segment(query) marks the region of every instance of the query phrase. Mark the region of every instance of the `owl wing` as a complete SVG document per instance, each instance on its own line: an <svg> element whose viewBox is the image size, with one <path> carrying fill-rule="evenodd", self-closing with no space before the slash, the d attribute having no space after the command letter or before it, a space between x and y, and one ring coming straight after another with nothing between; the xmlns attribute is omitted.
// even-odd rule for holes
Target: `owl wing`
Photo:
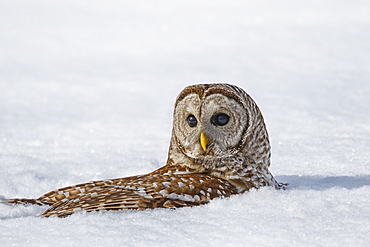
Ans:
<svg viewBox="0 0 370 247"><path fill-rule="evenodd" d="M52 216L64 217L79 211L103 211L112 210L135 209L141 210L159 208L175 208L187 206L194 206L207 203L212 199L218 197L226 197L236 193L235 187L224 180L204 174L183 174L173 175L143 176L132 177L121 179L95 182L73 186L57 191L51 192L38 199L57 200L41 216L47 217ZM56 197L59 195L63 195L61 200Z"/></svg>
<svg viewBox="0 0 370 247"><path fill-rule="evenodd" d="M134 182L143 176L133 176L129 177L107 180L102 180L85 183L75 185L61 188L47 193L34 200L40 203L36 204L41 204L52 205L55 203L62 201L68 201L76 199L82 196L94 193L96 188L103 188L104 186L108 186L126 184ZM23 200L25 199L20 199Z"/></svg>
<svg viewBox="0 0 370 247"><path fill-rule="evenodd" d="M48 205L52 205L61 201L67 201L72 200L87 194L92 193L90 191L97 187L100 187L112 185L118 185L131 182L137 180L140 176L131 176L133 177L128 177L108 180L104 180L96 181L74 185L61 188L49 192L36 199L21 198L7 199L1 199L0 202L4 203L13 204L23 204L23 205L27 204Z"/></svg>

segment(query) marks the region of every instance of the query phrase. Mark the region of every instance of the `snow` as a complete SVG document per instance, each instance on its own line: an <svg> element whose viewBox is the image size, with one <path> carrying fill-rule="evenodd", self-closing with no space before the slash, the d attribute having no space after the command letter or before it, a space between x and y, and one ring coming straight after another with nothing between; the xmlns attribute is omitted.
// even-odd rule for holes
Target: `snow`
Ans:
<svg viewBox="0 0 370 247"><path fill-rule="evenodd" d="M80 212L64 219L36 217L46 208L37 206L11 206L0 204L0 246L116 246L330 246L367 246L370 227L370 7L369 1L295 1L291 0L233 1L43 1L3 0L0 7L0 196L35 198L50 190L78 183L147 173L163 165L166 159L171 129L172 108L176 95L187 85L201 82L226 81L243 87L256 101L264 114L272 145L272 172L279 182L290 182L289 190L281 191L266 188L225 199L217 199L204 206L172 210L160 209L156 210L92 213Z"/></svg>

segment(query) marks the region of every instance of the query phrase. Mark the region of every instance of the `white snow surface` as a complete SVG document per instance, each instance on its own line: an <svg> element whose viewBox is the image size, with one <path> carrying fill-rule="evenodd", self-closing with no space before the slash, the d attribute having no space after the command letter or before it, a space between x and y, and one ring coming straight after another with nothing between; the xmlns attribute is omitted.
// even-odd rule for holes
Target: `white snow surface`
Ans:
<svg viewBox="0 0 370 247"><path fill-rule="evenodd" d="M281 191L266 188L225 199L217 199L206 205L191 208L89 213L80 212L63 219L37 217L46 207L0 205L0 246L368 246L370 233L370 1L319 0L305 1L288 0L232 1L86 1L1 0L0 8L0 196L7 198L34 198L60 187L95 180L145 174L165 164L171 131L172 107L178 93L187 85L204 82L229 82L245 89L255 100L263 112L272 144L272 172L279 182L291 183L287 190Z"/></svg>

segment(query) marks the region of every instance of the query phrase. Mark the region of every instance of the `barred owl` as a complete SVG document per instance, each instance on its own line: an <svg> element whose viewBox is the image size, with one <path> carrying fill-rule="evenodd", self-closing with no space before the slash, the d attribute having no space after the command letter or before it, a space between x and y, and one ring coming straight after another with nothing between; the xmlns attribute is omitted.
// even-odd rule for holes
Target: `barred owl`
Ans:
<svg viewBox="0 0 370 247"><path fill-rule="evenodd" d="M249 95L239 87L228 84L200 84L186 87L177 97L174 107L172 135L166 165L148 174L136 176L91 182L67 187L52 191L36 199L13 199L3 200L7 203L30 203L51 206L41 216L47 217L52 216L64 217L79 211L94 211L107 210L172 208L201 205L207 203L214 198L228 197L231 195L245 192L253 188L258 188L262 186L271 186L277 189L283 188L284 184L278 183L269 171L270 161L270 147L268 135L262 115L259 108Z"/></svg>

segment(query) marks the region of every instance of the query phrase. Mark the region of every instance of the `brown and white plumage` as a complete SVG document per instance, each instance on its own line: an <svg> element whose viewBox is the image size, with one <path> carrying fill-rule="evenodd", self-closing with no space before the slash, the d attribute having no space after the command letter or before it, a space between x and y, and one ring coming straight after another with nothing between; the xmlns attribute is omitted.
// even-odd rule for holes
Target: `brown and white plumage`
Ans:
<svg viewBox="0 0 370 247"><path fill-rule="evenodd" d="M175 105L172 136L166 165L148 174L117 179L98 181L62 188L48 193L36 199L8 199L6 203L31 203L51 206L41 216L54 216L64 217L81 210L88 211L134 209L174 208L188 206L194 206L204 204L217 197L225 197L263 186L271 186L278 189L284 186L276 181L268 169L270 162L270 146L267 132L261 112L250 96L237 86L226 84L201 84L186 87L178 96Z"/></svg>

